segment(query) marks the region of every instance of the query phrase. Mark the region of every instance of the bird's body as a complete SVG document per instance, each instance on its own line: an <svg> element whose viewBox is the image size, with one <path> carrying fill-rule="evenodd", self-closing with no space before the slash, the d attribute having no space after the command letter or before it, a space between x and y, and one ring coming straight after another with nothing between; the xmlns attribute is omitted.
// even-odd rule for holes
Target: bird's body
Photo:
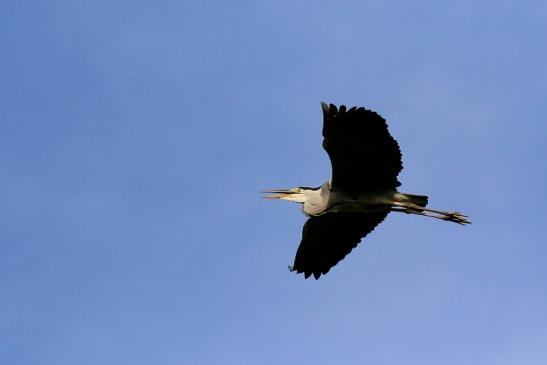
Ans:
<svg viewBox="0 0 547 365"><path fill-rule="evenodd" d="M318 216L326 213L349 212L369 212L390 211L391 207L394 202L412 202L423 207L427 202L427 197L401 193L396 190L388 189L378 189L370 191L363 191L351 196L343 192L333 191L330 182L326 182L318 188L298 188L303 198L295 197L294 199L286 198L285 199L303 203L302 209L303 213L309 217Z"/></svg>
<svg viewBox="0 0 547 365"><path fill-rule="evenodd" d="M303 204L302 210L309 218L304 227L302 240L299 247L291 270L304 274L306 278L313 274L316 279L325 274L345 256L392 211L428 216L463 224L469 223L463 214L456 212L447 212L426 208L428 196L401 193L396 190L400 184L397 179L397 175L402 169L401 154L398 144L388 132L385 120L373 111L355 107L348 110L342 105L339 109L332 104L321 103L324 115L323 136L323 146L331 160L333 175L331 180L316 188L300 187L287 190L268 190L272 195L265 197L288 200Z"/></svg>

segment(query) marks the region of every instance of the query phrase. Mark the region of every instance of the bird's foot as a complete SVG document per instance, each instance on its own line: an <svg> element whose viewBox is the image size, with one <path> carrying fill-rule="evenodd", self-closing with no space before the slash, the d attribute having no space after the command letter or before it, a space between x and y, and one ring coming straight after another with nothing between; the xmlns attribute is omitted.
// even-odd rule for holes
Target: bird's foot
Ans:
<svg viewBox="0 0 547 365"><path fill-rule="evenodd" d="M471 222L466 218L469 218L465 215L459 212L447 212L441 219L457 223L463 225L467 224L471 224Z"/></svg>
<svg viewBox="0 0 547 365"><path fill-rule="evenodd" d="M412 214L421 215L425 216L453 222L463 225L472 223L467 218L467 216L459 212L452 212L437 210L425 207L422 207L414 204L398 202L394 204L395 207L391 210L403 212L408 214Z"/></svg>

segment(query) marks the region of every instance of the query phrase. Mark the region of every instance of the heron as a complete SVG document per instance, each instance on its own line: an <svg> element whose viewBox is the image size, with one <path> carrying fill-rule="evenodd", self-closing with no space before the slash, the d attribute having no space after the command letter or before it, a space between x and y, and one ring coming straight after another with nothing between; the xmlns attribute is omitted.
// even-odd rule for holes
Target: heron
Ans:
<svg viewBox="0 0 547 365"><path fill-rule="evenodd" d="M396 179L403 167L401 151L397 142L389 133L386 120L377 113L362 107L347 108L343 105L338 106L321 102L323 114L322 145L330 158L332 170L331 179L318 187L301 186L290 189L274 189L261 191L267 194L264 198L292 201L302 205L302 211L308 218L303 227L302 236L293 264L288 269L299 274L303 273L306 279L312 275L316 280L324 275L354 249L366 235L373 231L386 217L391 211L424 216L465 225L470 223L467 216L457 211L445 211L428 208L428 196L398 192L397 188L402 184Z"/></svg>

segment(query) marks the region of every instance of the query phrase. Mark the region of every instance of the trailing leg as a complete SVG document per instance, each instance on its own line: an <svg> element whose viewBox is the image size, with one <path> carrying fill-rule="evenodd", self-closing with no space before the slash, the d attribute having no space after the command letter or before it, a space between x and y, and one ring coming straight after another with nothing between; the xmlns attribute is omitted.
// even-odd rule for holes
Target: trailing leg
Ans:
<svg viewBox="0 0 547 365"><path fill-rule="evenodd" d="M457 223L463 225L472 223L467 219L467 216L459 212L451 212L438 210L420 206L412 203L406 202L393 202L392 211L396 211L405 213L409 214L413 214L425 216L440 219Z"/></svg>

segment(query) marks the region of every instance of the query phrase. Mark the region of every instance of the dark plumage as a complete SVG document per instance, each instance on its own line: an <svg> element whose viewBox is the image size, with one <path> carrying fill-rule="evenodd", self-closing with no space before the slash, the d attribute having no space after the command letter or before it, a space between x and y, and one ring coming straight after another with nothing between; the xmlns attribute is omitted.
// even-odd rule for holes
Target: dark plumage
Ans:
<svg viewBox="0 0 547 365"><path fill-rule="evenodd" d="M332 171L331 190L343 192L350 195L357 195L365 189L375 190L396 189L400 184L396 177L402 169L401 154L398 144L388 131L386 121L378 114L362 107L353 107L348 110L342 105L338 108L333 104L322 103L323 115L323 147L327 152L331 161ZM325 214L309 218L303 228L302 239L297 251L294 263L291 270L304 274L306 279L312 274L316 279L325 274L355 248L361 240L386 218L389 211L371 213L349 212L333 214Z"/></svg>
<svg viewBox="0 0 547 365"><path fill-rule="evenodd" d="M332 179L317 188L300 187L287 190L279 190L265 191L273 194L266 198L283 199L303 204L302 210L309 218L303 228L302 238L291 271L304 274L306 279L312 275L317 279L325 274L355 248L357 244L393 211L432 217L462 224L470 223L463 214L427 208L428 197L424 195L405 194L396 190L402 184L396 179L403 167L399 145L388 131L386 121L375 112L361 107L348 109L342 104L339 109L333 104L322 103L323 115L323 146L330 158L332 167Z"/></svg>
<svg viewBox="0 0 547 365"><path fill-rule="evenodd" d="M401 185L396 177L403 168L400 149L394 138L389 134L386 122L382 117L375 112L362 107L358 108L354 107L348 110L343 104L339 110L332 104L322 103L324 117L323 128L323 147L329 155L332 166L332 189L341 191L358 193L366 189L383 189L390 188L394 189Z"/></svg>
<svg viewBox="0 0 547 365"><path fill-rule="evenodd" d="M294 264L290 269L299 273L304 273L306 279L313 274L317 280L321 274L325 274L355 248L364 236L371 232L374 228L384 220L389 212L363 213L359 212L351 213L344 212L335 214L326 214L314 217L308 219L303 228L302 239L297 251Z"/></svg>

